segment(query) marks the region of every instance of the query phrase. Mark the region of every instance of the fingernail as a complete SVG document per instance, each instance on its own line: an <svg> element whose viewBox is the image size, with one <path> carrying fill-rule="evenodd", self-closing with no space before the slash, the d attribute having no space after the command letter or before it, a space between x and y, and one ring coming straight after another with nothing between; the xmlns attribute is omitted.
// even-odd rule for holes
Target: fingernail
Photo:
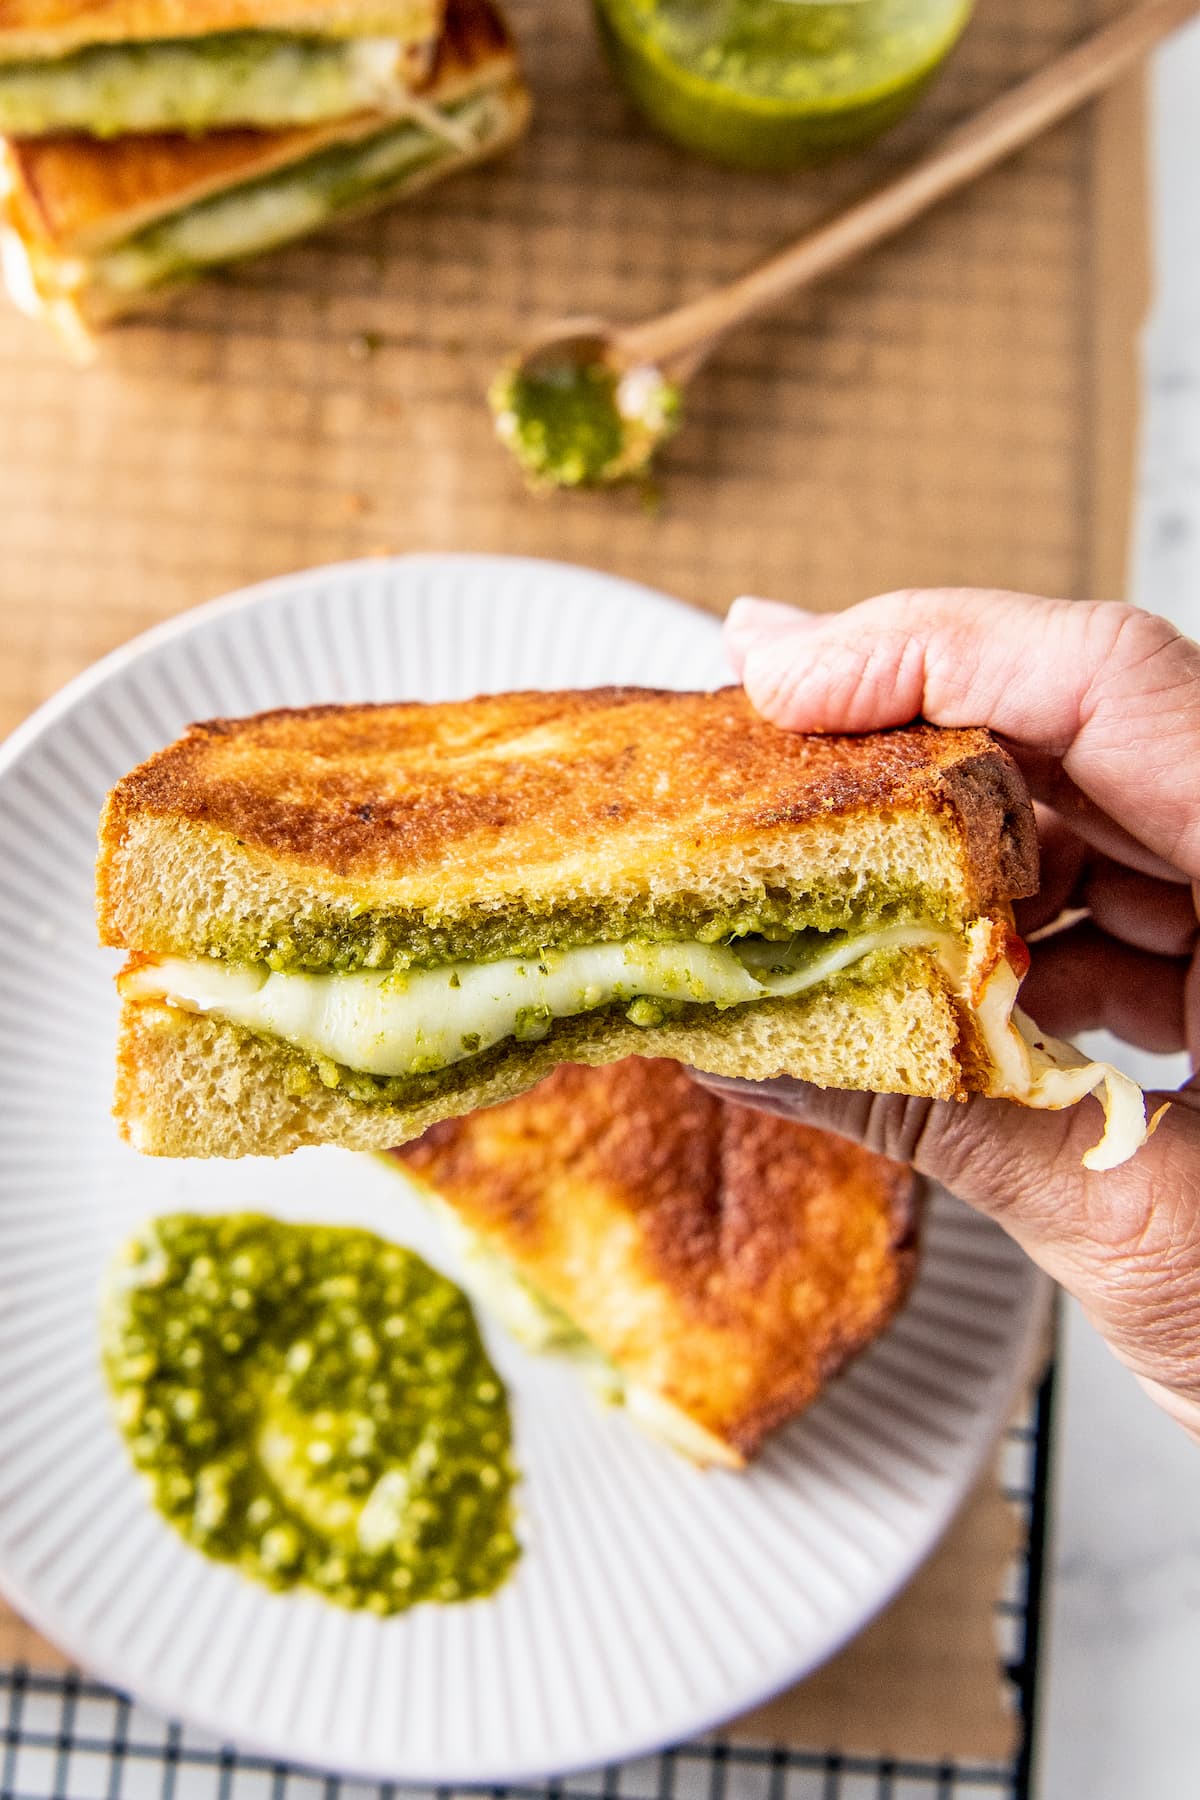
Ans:
<svg viewBox="0 0 1200 1800"><path fill-rule="evenodd" d="M808 611L797 606L746 596L734 600L725 622L726 636L743 642L768 632L777 633L782 630L794 630L818 623L822 615Z"/></svg>
<svg viewBox="0 0 1200 1800"><path fill-rule="evenodd" d="M771 1098L776 1092L770 1082L763 1082L740 1078L723 1076L688 1067L687 1072L695 1081L714 1092L719 1092L732 1098L740 1097L748 1100L756 1097Z"/></svg>

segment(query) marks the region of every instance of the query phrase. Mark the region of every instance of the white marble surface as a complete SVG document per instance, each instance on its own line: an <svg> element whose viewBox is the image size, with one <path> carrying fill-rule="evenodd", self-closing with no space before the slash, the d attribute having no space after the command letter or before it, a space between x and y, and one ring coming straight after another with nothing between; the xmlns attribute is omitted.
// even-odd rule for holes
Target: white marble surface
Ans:
<svg viewBox="0 0 1200 1800"><path fill-rule="evenodd" d="M1132 575L1133 594L1139 602L1171 617L1193 635L1200 636L1200 24L1192 24L1159 56L1153 79L1152 140L1155 210L1156 300L1144 343L1146 400L1138 530Z"/></svg>
<svg viewBox="0 0 1200 1800"><path fill-rule="evenodd" d="M1200 1450L1153 1407L1071 1304L1063 1318L1053 1537L1036 1791L1040 1800L1195 1800L1200 1794ZM1153 140L1155 179L1157 296L1145 343L1146 404L1137 538L1130 590L1138 600L1200 638L1200 25L1192 25L1161 55L1154 79ZM1149 1079L1167 1085L1169 1059L1145 1059Z"/></svg>

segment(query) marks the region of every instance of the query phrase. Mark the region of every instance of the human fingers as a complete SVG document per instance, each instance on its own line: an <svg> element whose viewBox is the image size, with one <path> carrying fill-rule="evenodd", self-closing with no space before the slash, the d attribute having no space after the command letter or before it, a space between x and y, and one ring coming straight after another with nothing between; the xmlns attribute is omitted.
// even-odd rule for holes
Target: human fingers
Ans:
<svg viewBox="0 0 1200 1800"><path fill-rule="evenodd" d="M1089 854L1087 845L1050 809L1035 802L1040 866L1040 883L1038 893L1016 903L1014 909L1017 929L1025 938L1054 922L1071 906Z"/></svg>
<svg viewBox="0 0 1200 1800"><path fill-rule="evenodd" d="M723 638L726 653L738 678L743 679L745 657L750 648L765 634L800 636L819 626L826 615L812 612L795 605L747 597L742 597L734 601L724 621Z"/></svg>
<svg viewBox="0 0 1200 1800"><path fill-rule="evenodd" d="M1069 911L1086 910L1100 929L1128 944L1164 956L1190 956L1200 933L1200 923L1190 887L1180 880L1160 880L1089 848L1054 810L1036 803L1041 875L1039 893L1014 905L1018 931L1029 939Z"/></svg>
<svg viewBox="0 0 1200 1800"><path fill-rule="evenodd" d="M736 602L727 629L731 651L753 705L776 724L798 731L864 731L902 724L920 716L947 726L985 725L1028 748L1056 755L1074 786L1136 841L1190 878L1200 877L1200 796L1179 774L1200 764L1200 650L1164 620L1120 604L1057 601L991 591L931 590L887 594L839 613L818 616L805 627L782 619L778 607L751 600Z"/></svg>
<svg viewBox="0 0 1200 1800"><path fill-rule="evenodd" d="M1096 927L1113 938L1159 957L1188 957L1193 952L1200 929L1190 887L1157 880L1104 857L1091 860L1076 888L1077 903L1087 908Z"/></svg>
<svg viewBox="0 0 1200 1800"><path fill-rule="evenodd" d="M1193 1072L1200 1066L1200 955L1195 955L1192 960L1185 978L1183 1000L1186 1043L1191 1056ZM1195 891L1198 903L1200 903L1200 894Z"/></svg>
<svg viewBox="0 0 1200 1800"><path fill-rule="evenodd" d="M1088 1103L1050 1114L975 1095L963 1104L819 1088L787 1079L758 1084L698 1077L727 1100L757 1106L840 1134L913 1166L1000 1223L1040 1266L1077 1297L1123 1361L1192 1429L1200 1429L1200 1364L1194 1352L1200 1337L1200 1213L1194 1173L1200 1162L1200 1113L1184 1105L1171 1105L1154 1135L1127 1164L1101 1174L1081 1168L1080 1157L1096 1135L1100 1111Z"/></svg>
<svg viewBox="0 0 1200 1800"><path fill-rule="evenodd" d="M1118 823L1076 785L1053 754L1031 750L1009 741L1007 746L1020 767L1032 797L1054 813L1079 841L1098 852L1158 879L1184 885L1190 879L1185 872L1141 843L1134 833Z"/></svg>
<svg viewBox="0 0 1200 1800"><path fill-rule="evenodd" d="M1152 954L1120 942L1086 921L1034 946L1030 969L1021 988L1020 1004L1041 1028L1057 1037L1070 1037L1080 1031L1102 1028L1145 1050L1171 1054L1187 1047L1184 994L1188 963L1184 958Z"/></svg>

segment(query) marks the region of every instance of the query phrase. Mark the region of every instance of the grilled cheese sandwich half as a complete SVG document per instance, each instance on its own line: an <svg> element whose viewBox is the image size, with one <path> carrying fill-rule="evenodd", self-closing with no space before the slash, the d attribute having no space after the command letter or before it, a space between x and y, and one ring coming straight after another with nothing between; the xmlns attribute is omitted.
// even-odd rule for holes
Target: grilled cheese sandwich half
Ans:
<svg viewBox="0 0 1200 1800"><path fill-rule="evenodd" d="M1099 1091L1110 1123L1091 1165L1102 1168L1132 1152L1145 1128L1140 1091L1104 1065L1088 1064L1025 1026L1013 1003L1028 957L1012 927L1009 901L1037 884L1033 816L1014 764L987 734L921 727L855 739L797 738L760 720L739 691L686 695L629 690L495 696L458 704L320 709L203 725L124 780L110 798L102 825L99 888L102 937L133 952L125 971L117 1114L135 1144L161 1154L273 1154L322 1140L372 1149L408 1139L436 1121L520 1092L561 1062L600 1063L651 1053L753 1080L788 1074L829 1085L953 1098L978 1090L1055 1108Z"/></svg>
<svg viewBox="0 0 1200 1800"><path fill-rule="evenodd" d="M532 1091L495 1108L441 1124L392 1155L438 1214L457 1253L456 1272L487 1311L528 1349L568 1357L603 1402L624 1407L641 1428L693 1462L740 1468L771 1430L810 1404L834 1375L888 1325L907 1297L916 1266L920 1195L912 1172L836 1137L716 1099L669 1061L632 1059L600 1069L562 1067Z"/></svg>
<svg viewBox="0 0 1200 1800"><path fill-rule="evenodd" d="M0 8L0 134L15 137L79 132L106 139L130 133L175 131L197 133L233 126L269 128L320 123L368 110L388 111L428 77L442 22L443 0L356 0L334 7L305 0L196 0L118 0L99 6L72 0L10 0Z"/></svg>
<svg viewBox="0 0 1200 1800"><path fill-rule="evenodd" d="M195 140L181 135L126 136L106 144L80 137L8 138L3 153L2 243L5 275L12 297L25 311L48 318L70 342L86 341L88 334L204 273L385 205L505 148L519 136L528 119L529 103L506 28L487 0L452 0L432 82L418 94L405 90L384 110L364 111L321 125L279 131L220 131Z"/></svg>

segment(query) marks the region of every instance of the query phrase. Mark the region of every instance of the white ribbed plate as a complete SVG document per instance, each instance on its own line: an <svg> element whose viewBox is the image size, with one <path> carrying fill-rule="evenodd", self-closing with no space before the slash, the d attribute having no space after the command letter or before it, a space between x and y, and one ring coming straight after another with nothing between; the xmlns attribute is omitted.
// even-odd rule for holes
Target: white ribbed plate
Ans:
<svg viewBox="0 0 1200 1800"><path fill-rule="evenodd" d="M16 1606L93 1671L167 1711L284 1758L390 1779L503 1782L612 1761L698 1733L819 1664L891 1595L930 1548L974 1477L1007 1412L1037 1310L1038 1280L1001 1232L945 1196L934 1197L918 1291L899 1322L807 1416L777 1436L749 1475L698 1474L594 1404L569 1369L528 1357L492 1330L488 1341L514 1395L524 1558L497 1598L383 1621L263 1591L184 1546L147 1506L108 1417L96 1357L96 1284L109 1251L147 1214L180 1208L266 1208L291 1217L355 1222L394 1235L455 1270L400 1178L370 1158L313 1150L280 1162L176 1163L142 1160L120 1143L109 1115L116 962L94 944L92 868L97 813L109 784L193 719L327 700L466 696L478 690L628 682L687 688L727 679L713 620L645 590L580 569L508 559L425 557L352 565L279 580L167 624L102 662L47 705L0 752L0 1545L0 1584Z"/></svg>

